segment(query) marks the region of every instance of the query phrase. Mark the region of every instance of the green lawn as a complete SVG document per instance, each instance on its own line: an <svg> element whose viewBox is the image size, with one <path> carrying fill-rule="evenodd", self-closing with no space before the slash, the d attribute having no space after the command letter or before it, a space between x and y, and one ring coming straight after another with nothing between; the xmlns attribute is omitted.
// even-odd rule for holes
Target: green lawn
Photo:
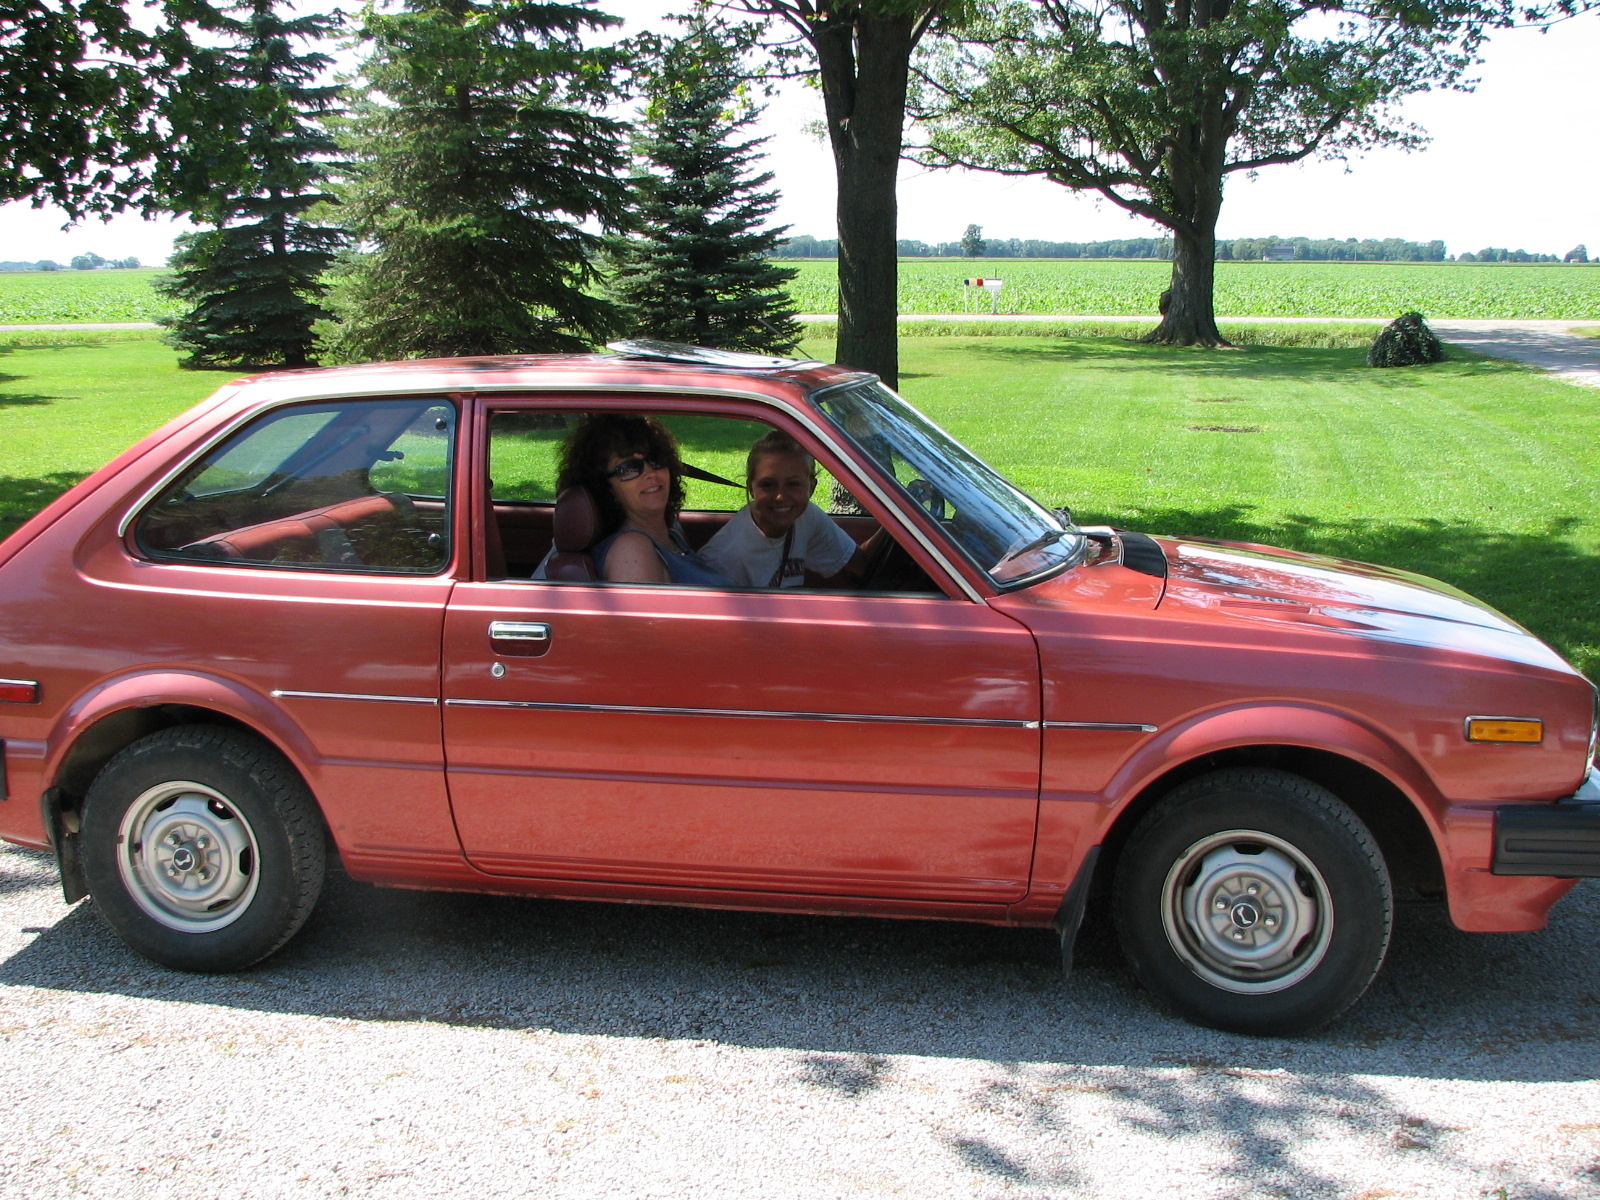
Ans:
<svg viewBox="0 0 1600 1200"><path fill-rule="evenodd" d="M1600 669L1600 395L1514 366L1460 354L1434 367L1382 371L1365 368L1362 348L1260 347L1214 352L1144 347L1112 337L943 337L904 340L902 389L907 397L1044 503L1070 503L1080 520L1156 532L1258 541L1388 563L1442 578L1484 598L1543 636L1593 677ZM70 345L74 333L53 345L0 342L0 532L6 532L71 483L229 378L234 373L180 371L173 352L150 335L99 335L87 345ZM832 342L812 341L803 349L818 358L831 358Z"/></svg>
<svg viewBox="0 0 1600 1200"><path fill-rule="evenodd" d="M0 534L8 533L50 499L154 429L208 395L239 371L183 371L176 366L176 354L152 333L111 331L100 333L66 333L0 334Z"/></svg>

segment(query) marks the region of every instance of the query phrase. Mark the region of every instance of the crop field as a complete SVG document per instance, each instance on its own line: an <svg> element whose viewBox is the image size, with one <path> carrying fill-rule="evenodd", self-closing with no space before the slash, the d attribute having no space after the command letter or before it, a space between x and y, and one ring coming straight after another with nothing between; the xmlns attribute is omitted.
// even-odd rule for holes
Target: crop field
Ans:
<svg viewBox="0 0 1600 1200"><path fill-rule="evenodd" d="M151 283L165 271L151 268L84 271L66 270L51 272L7 272L0 275L0 324L91 323L113 323L153 321L159 316L177 312L179 308L154 290Z"/></svg>
<svg viewBox="0 0 1600 1200"><path fill-rule="evenodd" d="M1432 318L1600 319L1600 266L1498 264L1218 263L1215 311L1222 317L1344 317L1389 321L1403 312L1417 310ZM988 274L1005 280L999 310L1006 314L1139 316L1153 314L1170 274L1170 263L1155 260L902 259L900 309L905 314L989 313L988 294L961 286L965 277ZM178 309L151 288L161 269L0 273L0 324L149 321ZM836 310L836 263L832 260L789 261L801 271L791 290L800 312L826 314Z"/></svg>
<svg viewBox="0 0 1600 1200"><path fill-rule="evenodd" d="M1387 321L1407 311L1420 311L1431 318L1600 319L1600 266L1427 263L1221 263L1217 264L1215 300L1218 316L1246 317L1275 316L1370 318ZM1153 260L903 259L900 264L900 311L905 314L938 314L991 311L988 293L962 286L964 277L995 276L1004 281L999 308L1003 314L1079 314L1135 316L1156 313L1159 294L1168 285L1171 263ZM790 288L798 309L806 314L836 311L836 263L832 260L799 260L800 273Z"/></svg>

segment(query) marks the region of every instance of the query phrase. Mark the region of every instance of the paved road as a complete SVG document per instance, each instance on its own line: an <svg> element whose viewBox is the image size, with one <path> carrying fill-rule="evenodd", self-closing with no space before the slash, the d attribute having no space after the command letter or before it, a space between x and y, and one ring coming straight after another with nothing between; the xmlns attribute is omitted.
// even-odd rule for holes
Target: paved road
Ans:
<svg viewBox="0 0 1600 1200"><path fill-rule="evenodd" d="M726 913L388 891L335 878L308 927L280 955L249 974L207 978L162 971L125 950L87 905L62 906L50 857L7 847L0 865L0 1196L139 1200L168 1194L200 1200L353 1197L369 1200L645 1197L706 1200L914 1197L918 1200L1227 1198L1592 1200L1600 1191L1600 883L1583 883L1538 935L1460 935L1433 909L1403 910L1389 964L1359 1008L1323 1033L1298 1040L1255 1040L1194 1028L1158 1012L1128 979L1095 916L1072 981L1059 980L1049 933L918 922Z"/></svg>

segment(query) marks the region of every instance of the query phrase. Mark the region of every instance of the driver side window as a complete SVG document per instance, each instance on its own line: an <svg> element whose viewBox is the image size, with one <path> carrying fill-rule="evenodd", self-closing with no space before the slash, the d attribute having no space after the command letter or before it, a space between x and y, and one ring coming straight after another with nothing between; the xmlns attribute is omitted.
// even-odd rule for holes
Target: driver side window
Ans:
<svg viewBox="0 0 1600 1200"><path fill-rule="evenodd" d="M719 415L659 411L649 415L674 441L680 466L675 477L684 498L672 524L686 548L700 558L732 589L767 589L781 580L783 586L859 586L866 552L857 553L878 531L878 522L808 453L751 455L758 445L797 447L768 423ZM490 578L550 578L562 582L604 582L603 553L621 518L612 496L597 498L594 532L583 547L557 543L557 529L571 543L570 497L558 516L556 502L564 454L585 420L585 412L526 408L491 414L489 442L489 492L493 521L487 531ZM939 591L903 553L890 590L932 593ZM753 465L790 480L777 500L746 488L747 470ZM598 482L603 473L590 466L588 491L613 485ZM887 534L871 544L871 550L889 550ZM573 569L573 554L592 560ZM816 486L806 490L813 472Z"/></svg>

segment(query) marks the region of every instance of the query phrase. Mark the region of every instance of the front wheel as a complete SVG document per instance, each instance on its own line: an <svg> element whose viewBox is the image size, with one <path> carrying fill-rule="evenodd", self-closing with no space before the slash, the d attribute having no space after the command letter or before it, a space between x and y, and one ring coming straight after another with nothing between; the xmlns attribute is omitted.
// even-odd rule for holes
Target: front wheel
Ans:
<svg viewBox="0 0 1600 1200"><path fill-rule="evenodd" d="M272 953L300 928L314 906L325 871L324 837L313 799L296 772L274 749L246 733L207 726L182 726L156 732L125 748L99 772L85 799L81 836L82 859L89 891L97 909L131 948L164 965L184 970L217 972L243 969Z"/></svg>
<svg viewBox="0 0 1600 1200"><path fill-rule="evenodd" d="M1330 792L1298 776L1275 769L1224 770L1189 781L1160 802L1137 826L1120 858L1114 889L1116 923L1125 953L1139 981L1179 1013L1204 1025L1242 1033L1283 1035L1307 1032L1333 1019L1361 997L1383 961L1389 942L1393 905L1389 876L1376 840L1353 812Z"/></svg>

